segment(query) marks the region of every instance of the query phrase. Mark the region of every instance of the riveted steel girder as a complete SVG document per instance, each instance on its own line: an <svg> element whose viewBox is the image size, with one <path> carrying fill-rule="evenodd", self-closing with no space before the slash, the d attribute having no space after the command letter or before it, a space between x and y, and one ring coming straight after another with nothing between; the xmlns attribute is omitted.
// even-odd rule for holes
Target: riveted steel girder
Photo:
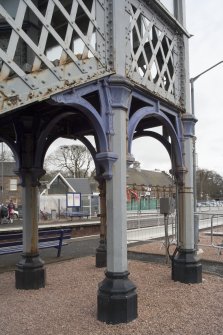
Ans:
<svg viewBox="0 0 223 335"><path fill-rule="evenodd" d="M76 87L114 73L125 76L140 87L147 90L152 94L174 104L181 109L185 108L184 93L184 48L183 37L188 36L186 31L174 17L161 6L159 1L119 0L67 0L63 2L56 0L33 1L29 0L22 0L17 2L1 0L0 5L0 29L2 33L0 39L0 114L40 101L47 99L53 94L65 91L71 87Z"/></svg>

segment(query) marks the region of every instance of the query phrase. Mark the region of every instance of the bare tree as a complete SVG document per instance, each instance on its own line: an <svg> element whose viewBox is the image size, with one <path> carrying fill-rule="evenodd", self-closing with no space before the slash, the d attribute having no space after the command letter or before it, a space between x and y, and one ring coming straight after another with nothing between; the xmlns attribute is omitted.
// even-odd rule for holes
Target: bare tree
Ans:
<svg viewBox="0 0 223 335"><path fill-rule="evenodd" d="M196 174L197 182L197 199L199 200L218 199L222 199L223 195L223 180L222 176L221 176L214 171L205 169L198 169Z"/></svg>
<svg viewBox="0 0 223 335"><path fill-rule="evenodd" d="M91 154L85 146L79 145L68 145L64 146L61 146L53 152L53 153L46 157L44 166L47 171L52 170L61 172L67 177L81 178L88 177L92 169L92 164L93 160Z"/></svg>
<svg viewBox="0 0 223 335"><path fill-rule="evenodd" d="M1 147L0 145L0 161L10 162L15 161L15 159L13 153L9 147L7 145L2 142L3 143L0 143Z"/></svg>

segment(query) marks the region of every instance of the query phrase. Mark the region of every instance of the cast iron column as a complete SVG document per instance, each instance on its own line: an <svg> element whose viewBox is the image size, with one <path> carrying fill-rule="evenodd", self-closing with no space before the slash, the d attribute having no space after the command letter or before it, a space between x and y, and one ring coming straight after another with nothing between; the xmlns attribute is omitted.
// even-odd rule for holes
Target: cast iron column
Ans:
<svg viewBox="0 0 223 335"><path fill-rule="evenodd" d="M172 263L172 279L175 281L179 281L185 283L200 283L202 280L202 266L199 257L197 256L195 243L194 228L194 210L193 175L193 140L194 126L196 119L190 114L185 114L182 119L184 127L184 156L185 168L178 169L178 194L179 216L179 240L178 245L179 249L177 254Z"/></svg>
<svg viewBox="0 0 223 335"><path fill-rule="evenodd" d="M125 85L125 80L118 77L114 77L110 79L111 104L113 115L113 124L114 134L111 139L111 149L118 157L112 168L112 178L106 181L107 228L107 268L105 273L106 277L99 285L98 296L98 319L104 322L114 324L129 322L137 317L137 300L136 287L128 278L129 274L127 266L127 230L126 207L126 170L127 148L127 114L130 91Z"/></svg>
<svg viewBox="0 0 223 335"><path fill-rule="evenodd" d="M96 250L96 267L106 267L106 259L107 255L106 250L106 183L105 179L99 177L97 179L99 183L100 197L100 240L98 248Z"/></svg>
<svg viewBox="0 0 223 335"><path fill-rule="evenodd" d="M16 286L17 289L37 289L41 288L45 286L45 272L44 263L41 259L39 255L38 244L38 211L38 179L37 175L42 175L44 170L38 171L30 169L24 169L18 172L22 180L23 214L23 252L21 258L17 264L17 268L15 272Z"/></svg>

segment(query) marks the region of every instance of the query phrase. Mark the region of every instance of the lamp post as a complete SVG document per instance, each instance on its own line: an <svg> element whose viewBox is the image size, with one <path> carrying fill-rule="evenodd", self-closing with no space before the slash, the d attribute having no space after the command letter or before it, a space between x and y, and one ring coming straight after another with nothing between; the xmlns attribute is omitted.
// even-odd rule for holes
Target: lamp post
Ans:
<svg viewBox="0 0 223 335"><path fill-rule="evenodd" d="M190 78L191 90L191 111L193 116L195 116L194 97L194 82L204 74L211 70L222 63L223 63L223 60L210 67L196 76L192 78ZM195 142L194 144L193 163L193 179L194 197L194 212L196 212L197 205L197 201L196 199L197 195L196 184L196 157Z"/></svg>

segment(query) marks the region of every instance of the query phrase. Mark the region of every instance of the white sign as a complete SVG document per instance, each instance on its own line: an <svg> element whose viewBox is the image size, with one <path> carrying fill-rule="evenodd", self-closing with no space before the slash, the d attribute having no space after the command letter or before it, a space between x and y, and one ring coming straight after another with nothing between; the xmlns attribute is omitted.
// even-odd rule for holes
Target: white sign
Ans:
<svg viewBox="0 0 223 335"><path fill-rule="evenodd" d="M81 205L81 193L77 193L69 192L71 193L67 193L67 207L80 207Z"/></svg>

